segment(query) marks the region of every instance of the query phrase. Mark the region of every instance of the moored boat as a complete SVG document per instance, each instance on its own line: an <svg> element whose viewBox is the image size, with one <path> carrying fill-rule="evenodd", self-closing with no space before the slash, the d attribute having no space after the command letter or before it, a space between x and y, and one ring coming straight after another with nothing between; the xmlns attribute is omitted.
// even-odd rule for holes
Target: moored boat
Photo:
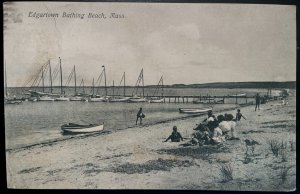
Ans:
<svg viewBox="0 0 300 194"><path fill-rule="evenodd" d="M107 99L104 97L91 97L87 100L90 102L105 102Z"/></svg>
<svg viewBox="0 0 300 194"><path fill-rule="evenodd" d="M69 101L70 100L71 101L84 101L84 97L80 96L73 96L75 97L70 97Z"/></svg>
<svg viewBox="0 0 300 194"><path fill-rule="evenodd" d="M110 97L109 102L126 102L131 98L127 97L113 97L115 98L111 98Z"/></svg>
<svg viewBox="0 0 300 194"><path fill-rule="evenodd" d="M40 101L53 101L56 99L49 97L51 96L40 96L42 97L38 97L37 100Z"/></svg>
<svg viewBox="0 0 300 194"><path fill-rule="evenodd" d="M68 97L62 96L57 98L56 97L55 101L69 101L70 99Z"/></svg>
<svg viewBox="0 0 300 194"><path fill-rule="evenodd" d="M94 124L84 125L72 123L68 123L61 126L61 132L64 134L72 134L87 133L98 132L104 130L104 123L102 124Z"/></svg>
<svg viewBox="0 0 300 194"><path fill-rule="evenodd" d="M163 103L164 102L164 98L152 98L147 101L150 103Z"/></svg>
<svg viewBox="0 0 300 194"><path fill-rule="evenodd" d="M151 103L162 103L164 102L164 98L163 95L164 97L163 88L163 77L162 75L155 89L153 96L155 96L159 89L161 88L161 97L153 97L149 98L148 102Z"/></svg>
<svg viewBox="0 0 300 194"><path fill-rule="evenodd" d="M20 104L23 102L21 100L7 99L5 99L5 104Z"/></svg>
<svg viewBox="0 0 300 194"><path fill-rule="evenodd" d="M147 102L147 99L142 97L134 96L135 97L130 97L128 100L128 102L134 103L141 102Z"/></svg>
<svg viewBox="0 0 300 194"><path fill-rule="evenodd" d="M246 93L240 93L242 94L229 95L232 97L242 97L246 96Z"/></svg>
<svg viewBox="0 0 300 194"><path fill-rule="evenodd" d="M212 110L212 108L179 108L179 112L181 113L190 114L203 114L207 113L207 112Z"/></svg>
<svg viewBox="0 0 300 194"><path fill-rule="evenodd" d="M196 104L219 104L224 103L224 100L222 99L218 100L214 99L209 99L211 100L194 100L193 103Z"/></svg>

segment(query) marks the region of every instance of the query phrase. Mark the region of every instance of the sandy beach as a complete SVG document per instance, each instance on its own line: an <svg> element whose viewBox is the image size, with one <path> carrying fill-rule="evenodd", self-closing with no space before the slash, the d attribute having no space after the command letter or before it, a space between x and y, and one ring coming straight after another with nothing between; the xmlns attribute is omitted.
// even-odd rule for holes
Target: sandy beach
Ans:
<svg viewBox="0 0 300 194"><path fill-rule="evenodd" d="M7 188L58 189L183 189L228 190L289 191L294 189L296 185L296 99L295 91L288 98L288 105L279 105L280 101L272 101L262 105L260 110L255 112L253 106L239 108L247 119L237 123L237 134L240 140L229 140L221 145L197 146L190 146L184 147L179 144L188 142L195 126L203 120L206 116L193 117L146 126L139 126L102 135L82 136L62 141L38 145L20 149L7 150L6 154L7 176ZM184 142L177 143L163 142L170 134L174 125L178 126L178 130L185 138ZM231 165L233 180L226 181L219 170L222 165ZM280 145L280 151L278 155L274 154L270 147L270 140L276 140ZM246 154L246 148L245 139L252 139L259 142ZM225 111L235 115L236 110ZM225 112L214 112L216 116Z"/></svg>

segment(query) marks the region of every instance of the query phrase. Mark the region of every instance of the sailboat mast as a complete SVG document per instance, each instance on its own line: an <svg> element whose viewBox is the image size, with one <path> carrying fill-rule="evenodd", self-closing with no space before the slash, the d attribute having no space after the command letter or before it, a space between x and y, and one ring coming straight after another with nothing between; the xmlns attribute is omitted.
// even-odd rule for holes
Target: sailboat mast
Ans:
<svg viewBox="0 0 300 194"><path fill-rule="evenodd" d="M162 85L162 98L164 96L163 91L163 85L164 87L163 82L163 76L161 77Z"/></svg>
<svg viewBox="0 0 300 194"><path fill-rule="evenodd" d="M44 93L44 66L42 66L42 90Z"/></svg>
<svg viewBox="0 0 300 194"><path fill-rule="evenodd" d="M94 77L93 79L93 83L92 87L93 91L92 96L94 96Z"/></svg>
<svg viewBox="0 0 300 194"><path fill-rule="evenodd" d="M60 78L61 84L61 94L63 94L62 81L62 70L61 63L61 59L59 56L60 70L60 74L61 80Z"/></svg>
<svg viewBox="0 0 300 194"><path fill-rule="evenodd" d="M113 97L114 95L114 79L113 81Z"/></svg>
<svg viewBox="0 0 300 194"><path fill-rule="evenodd" d="M84 81L82 78L83 90L83 94L85 94L85 90Z"/></svg>
<svg viewBox="0 0 300 194"><path fill-rule="evenodd" d="M7 80L6 67L6 59L5 62L5 97L8 97L7 86Z"/></svg>
<svg viewBox="0 0 300 194"><path fill-rule="evenodd" d="M142 70L142 79L143 91L143 98L144 96L144 82L143 69Z"/></svg>
<svg viewBox="0 0 300 194"><path fill-rule="evenodd" d="M106 77L105 66L103 65L102 67L105 69L103 70L104 72L105 86L105 96L107 96L107 90L106 81Z"/></svg>
<svg viewBox="0 0 300 194"><path fill-rule="evenodd" d="M76 84L76 75L75 64L74 66L74 72L75 86L75 96L77 94L76 89L77 85Z"/></svg>
<svg viewBox="0 0 300 194"><path fill-rule="evenodd" d="M124 98L125 96L125 71L124 73Z"/></svg>
<svg viewBox="0 0 300 194"><path fill-rule="evenodd" d="M50 82L50 93L52 93L52 74L51 70L50 59L48 62L49 66L49 70Z"/></svg>

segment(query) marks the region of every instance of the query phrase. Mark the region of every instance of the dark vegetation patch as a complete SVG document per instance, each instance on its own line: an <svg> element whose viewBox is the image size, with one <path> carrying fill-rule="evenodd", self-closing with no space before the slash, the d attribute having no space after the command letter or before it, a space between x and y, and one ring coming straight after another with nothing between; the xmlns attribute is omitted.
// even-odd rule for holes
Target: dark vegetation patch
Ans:
<svg viewBox="0 0 300 194"><path fill-rule="evenodd" d="M39 170L41 167L36 167L34 168L24 169L18 172L18 174L22 174L31 173Z"/></svg>
<svg viewBox="0 0 300 194"><path fill-rule="evenodd" d="M194 165L194 162L191 162L187 160L182 161L182 160L167 159L165 160L160 158L157 160L151 160L141 164L130 163L126 163L112 168L109 170L115 173L120 173L133 174L140 173L138 174L147 173L155 170L162 171L169 171L174 167L183 167L181 166L188 167Z"/></svg>
<svg viewBox="0 0 300 194"><path fill-rule="evenodd" d="M218 146L205 146L197 147L199 146L193 147L184 147L169 149L160 149L158 152L158 153L163 154L170 154L180 156L189 156L198 159L208 159L211 154L220 153L229 153L229 148L221 145L216 145Z"/></svg>
<svg viewBox="0 0 300 194"><path fill-rule="evenodd" d="M265 133L265 131L259 130L248 130L250 131L246 131L242 132L242 134L255 133Z"/></svg>
<svg viewBox="0 0 300 194"><path fill-rule="evenodd" d="M291 120L280 120L276 121L263 122L260 124L270 124L283 123L289 122Z"/></svg>
<svg viewBox="0 0 300 194"><path fill-rule="evenodd" d="M261 128L282 128L295 127L294 125L280 124L274 124L276 125L271 125L261 126Z"/></svg>
<svg viewBox="0 0 300 194"><path fill-rule="evenodd" d="M132 153L127 153L125 154L121 154L110 156L105 157L99 156L94 156L98 158L100 159L98 160L103 160L115 158L120 157L126 157L132 155Z"/></svg>
<svg viewBox="0 0 300 194"><path fill-rule="evenodd" d="M46 172L50 175L53 175L58 172L62 171L62 169L57 169L55 170L51 170Z"/></svg>

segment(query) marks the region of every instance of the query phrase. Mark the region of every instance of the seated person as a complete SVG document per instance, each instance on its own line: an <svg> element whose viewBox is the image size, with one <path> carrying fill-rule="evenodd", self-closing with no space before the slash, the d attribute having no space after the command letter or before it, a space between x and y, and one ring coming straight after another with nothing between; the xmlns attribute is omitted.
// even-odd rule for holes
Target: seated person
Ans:
<svg viewBox="0 0 300 194"><path fill-rule="evenodd" d="M224 139L222 131L219 127L219 125L218 121L215 121L212 123L213 131L211 139L214 144L218 144L225 141L225 137Z"/></svg>
<svg viewBox="0 0 300 194"><path fill-rule="evenodd" d="M194 129L195 131L192 135L192 137L191 144L195 145L196 144L202 145L207 144L209 144L210 140L211 133L208 127L202 124L200 124Z"/></svg>
<svg viewBox="0 0 300 194"><path fill-rule="evenodd" d="M230 126L231 136L232 137L228 139L238 139L236 136L236 123L233 118L234 118L232 114L227 114L225 118L225 119L228 123Z"/></svg>
<svg viewBox="0 0 300 194"><path fill-rule="evenodd" d="M229 123L227 123L229 122L225 120L225 116L222 115L218 115L217 119L219 123L219 128L222 130L223 134L227 134L230 130L231 128Z"/></svg>
<svg viewBox="0 0 300 194"><path fill-rule="evenodd" d="M207 118L203 120L202 124L207 125L209 121L210 122L216 120L215 116L214 116L212 111L210 111L212 110L208 111L207 117L208 116Z"/></svg>
<svg viewBox="0 0 300 194"><path fill-rule="evenodd" d="M172 134L163 142L167 142L170 138L171 140L171 142L180 142L180 140L183 141L183 139L180 133L177 131L177 127L175 126L174 125L173 130Z"/></svg>

